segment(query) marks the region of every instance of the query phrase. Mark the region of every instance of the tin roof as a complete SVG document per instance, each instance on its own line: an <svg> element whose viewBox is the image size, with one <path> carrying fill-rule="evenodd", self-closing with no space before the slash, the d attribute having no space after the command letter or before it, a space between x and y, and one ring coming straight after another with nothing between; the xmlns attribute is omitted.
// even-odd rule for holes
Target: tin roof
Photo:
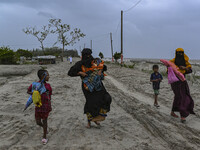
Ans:
<svg viewBox="0 0 200 150"><path fill-rule="evenodd" d="M50 55L46 56L37 56L37 59L55 59L57 57Z"/></svg>

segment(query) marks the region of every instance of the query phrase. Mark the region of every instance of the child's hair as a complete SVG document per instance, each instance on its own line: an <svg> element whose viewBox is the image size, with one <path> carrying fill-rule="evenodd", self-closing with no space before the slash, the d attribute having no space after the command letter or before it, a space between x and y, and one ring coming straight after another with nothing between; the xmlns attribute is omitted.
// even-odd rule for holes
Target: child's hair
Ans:
<svg viewBox="0 0 200 150"><path fill-rule="evenodd" d="M157 65L153 65L153 71L155 69L159 69L159 66Z"/></svg>
<svg viewBox="0 0 200 150"><path fill-rule="evenodd" d="M37 74L39 79L41 79L45 72L47 72L47 70L42 69L38 70L38 73Z"/></svg>

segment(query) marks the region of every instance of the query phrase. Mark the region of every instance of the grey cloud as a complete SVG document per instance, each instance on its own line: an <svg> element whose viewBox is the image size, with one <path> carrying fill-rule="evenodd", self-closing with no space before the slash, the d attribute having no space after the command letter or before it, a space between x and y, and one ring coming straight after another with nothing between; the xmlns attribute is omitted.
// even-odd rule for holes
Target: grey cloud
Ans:
<svg viewBox="0 0 200 150"><path fill-rule="evenodd" d="M72 28L79 27L87 36L75 45L67 48L76 48L79 50L80 45L83 49L84 42L88 48L90 45L90 40L93 40L94 53L96 56L100 50L107 56L110 56L110 49L109 32L113 32L114 51L120 51L120 24L117 31L117 26L120 20L120 10L126 10L139 0L55 0L16 0L0 0L0 7L3 4L8 8L12 9L13 13L6 11L0 10L0 18L7 21L1 24L0 25L0 34L5 36L0 37L1 44L2 43L6 45L22 45L22 48L35 48L40 46L37 40L30 36L26 36L21 30L27 26L41 26L48 23L48 19L55 16L62 19L64 23L70 24ZM161 58L166 57L171 58L174 54L174 49L178 47L182 47L187 50L191 58L200 58L200 53L198 49L199 45L198 40L200 36L200 32L199 28L200 22L200 1L194 0L161 0L157 1L153 0L143 0L138 6L126 13L124 13L124 47L125 57L154 57ZM51 35L45 42L45 46L51 46L55 39L55 36ZM16 49L20 46L10 46ZM20 11L17 6L20 6Z"/></svg>

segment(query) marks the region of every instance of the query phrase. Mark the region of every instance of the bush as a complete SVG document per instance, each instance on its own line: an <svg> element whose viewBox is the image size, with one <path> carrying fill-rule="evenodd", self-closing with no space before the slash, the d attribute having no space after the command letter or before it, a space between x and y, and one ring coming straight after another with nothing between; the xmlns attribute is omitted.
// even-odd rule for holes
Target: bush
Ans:
<svg viewBox="0 0 200 150"><path fill-rule="evenodd" d="M16 56L14 52L10 48L6 47L0 47L0 64L16 64Z"/></svg>
<svg viewBox="0 0 200 150"><path fill-rule="evenodd" d="M132 69L134 68L135 64L131 65L127 66Z"/></svg>
<svg viewBox="0 0 200 150"><path fill-rule="evenodd" d="M115 62L117 62L117 60L121 58L121 53L115 52L114 55Z"/></svg>
<svg viewBox="0 0 200 150"><path fill-rule="evenodd" d="M129 67L125 64L124 63L123 67L127 68Z"/></svg>
<svg viewBox="0 0 200 150"><path fill-rule="evenodd" d="M18 58L22 56L26 57L27 58L32 58L33 54L32 56L32 53L27 50L19 49L18 49L16 53L16 55Z"/></svg>
<svg viewBox="0 0 200 150"><path fill-rule="evenodd" d="M102 52L101 53L100 51L99 56L101 59L105 57L104 56Z"/></svg>

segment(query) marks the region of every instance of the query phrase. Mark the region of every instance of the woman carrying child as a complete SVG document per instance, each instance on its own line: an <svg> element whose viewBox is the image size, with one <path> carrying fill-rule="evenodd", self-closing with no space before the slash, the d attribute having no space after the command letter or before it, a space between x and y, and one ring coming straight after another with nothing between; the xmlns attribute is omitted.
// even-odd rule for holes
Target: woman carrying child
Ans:
<svg viewBox="0 0 200 150"><path fill-rule="evenodd" d="M107 91L106 90L101 80L103 80L103 72L107 70L107 68L105 65L99 64L98 63L99 60L95 60L91 54L92 54L92 50L87 48L84 48L82 52L82 60L77 62L74 66L71 67L68 73L69 76L73 77L80 76L82 80L82 90L86 99L86 102L84 108L84 113L87 115L88 123L87 127L90 128L91 126L91 121L98 125L100 125L100 123L98 122L105 120L106 114L106 113L110 111L111 97ZM95 70L94 68L99 68ZM101 67L99 66L102 65Z"/></svg>

